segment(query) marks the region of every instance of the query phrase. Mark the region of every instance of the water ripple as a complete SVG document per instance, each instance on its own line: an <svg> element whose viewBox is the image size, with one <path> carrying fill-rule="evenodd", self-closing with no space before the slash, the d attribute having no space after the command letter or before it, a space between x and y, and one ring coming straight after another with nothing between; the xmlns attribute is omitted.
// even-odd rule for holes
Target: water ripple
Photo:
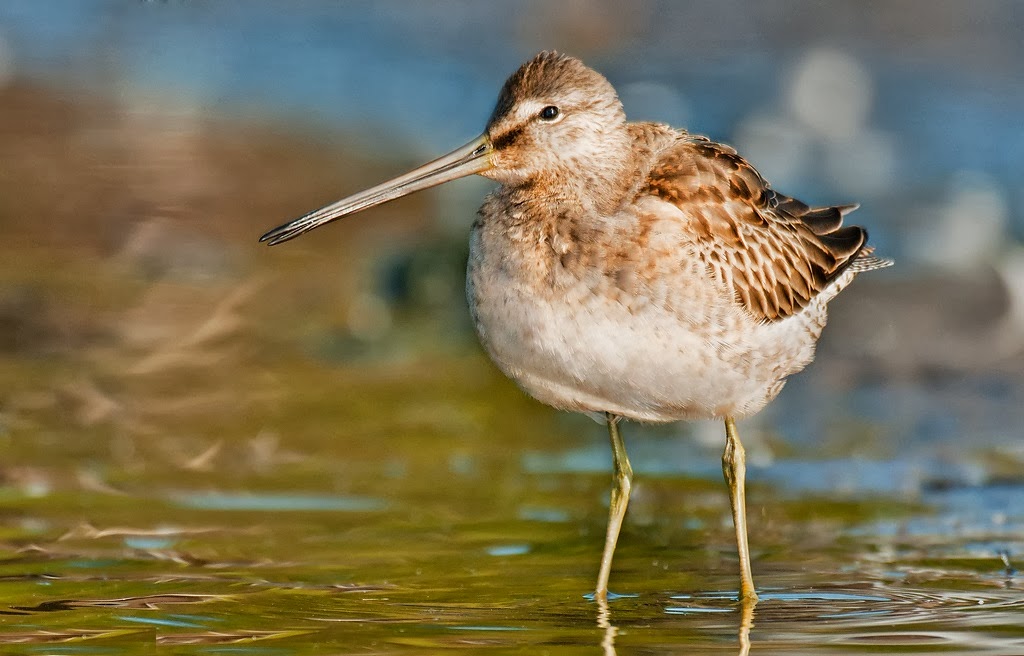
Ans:
<svg viewBox="0 0 1024 656"><path fill-rule="evenodd" d="M953 592L921 590L901 590L880 587L867 589L819 589L804 591L764 591L756 608L757 625L781 626L790 623L806 623L813 625L816 620L827 619L832 630L839 626L855 627L861 630L919 624L940 624L947 629L1016 624L1020 622L1024 608L1024 594L1015 589ZM733 595L701 594L697 595L674 595L671 600L687 600L685 604L666 605L664 609L665 614L676 615L719 612L733 608L736 599ZM901 641L911 635L928 635L931 641L940 633L906 631L899 634ZM856 640L870 640L869 634L858 632Z"/></svg>

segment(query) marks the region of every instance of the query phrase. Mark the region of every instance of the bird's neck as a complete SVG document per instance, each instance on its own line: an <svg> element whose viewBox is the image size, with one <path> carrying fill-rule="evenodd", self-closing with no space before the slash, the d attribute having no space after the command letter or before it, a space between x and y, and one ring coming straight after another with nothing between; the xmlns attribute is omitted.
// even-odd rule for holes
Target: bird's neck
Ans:
<svg viewBox="0 0 1024 656"><path fill-rule="evenodd" d="M633 198L637 173L632 161L627 158L595 157L578 158L560 169L506 189L512 201L525 205L550 208L557 207L561 212L584 216L612 216Z"/></svg>

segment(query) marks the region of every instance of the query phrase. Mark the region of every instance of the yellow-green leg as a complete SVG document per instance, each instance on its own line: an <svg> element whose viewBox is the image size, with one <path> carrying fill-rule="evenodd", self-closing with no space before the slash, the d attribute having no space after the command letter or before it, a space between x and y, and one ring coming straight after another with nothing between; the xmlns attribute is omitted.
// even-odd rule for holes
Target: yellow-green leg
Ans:
<svg viewBox="0 0 1024 656"><path fill-rule="evenodd" d="M757 602L757 597L752 578L747 535L745 497L745 451L739 439L733 418L725 417L726 433L726 444L722 459L724 476L729 489L731 507L736 535L737 547L740 563L740 600L746 602Z"/></svg>
<svg viewBox="0 0 1024 656"><path fill-rule="evenodd" d="M599 600L606 600L608 592L608 584L613 556L629 499L633 472L618 427L619 417L607 412L606 414L613 455L614 473L610 504L610 512L604 549L594 597Z"/></svg>

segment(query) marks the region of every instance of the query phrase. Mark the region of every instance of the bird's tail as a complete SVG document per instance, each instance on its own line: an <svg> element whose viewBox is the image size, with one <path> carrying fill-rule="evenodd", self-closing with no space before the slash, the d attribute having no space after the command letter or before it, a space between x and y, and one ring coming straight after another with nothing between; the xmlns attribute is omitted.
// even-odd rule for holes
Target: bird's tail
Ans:
<svg viewBox="0 0 1024 656"><path fill-rule="evenodd" d="M885 268L894 265L894 259L878 257L873 254L875 248L865 245L860 251L847 270L858 273Z"/></svg>

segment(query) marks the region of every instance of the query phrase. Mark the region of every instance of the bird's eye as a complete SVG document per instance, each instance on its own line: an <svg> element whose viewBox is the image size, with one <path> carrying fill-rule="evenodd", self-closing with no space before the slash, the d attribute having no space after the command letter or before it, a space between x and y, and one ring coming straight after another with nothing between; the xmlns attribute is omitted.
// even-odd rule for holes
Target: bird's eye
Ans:
<svg viewBox="0 0 1024 656"><path fill-rule="evenodd" d="M560 111L558 107L551 105L544 107L538 114L539 118L546 121L552 121L556 119L560 116Z"/></svg>

